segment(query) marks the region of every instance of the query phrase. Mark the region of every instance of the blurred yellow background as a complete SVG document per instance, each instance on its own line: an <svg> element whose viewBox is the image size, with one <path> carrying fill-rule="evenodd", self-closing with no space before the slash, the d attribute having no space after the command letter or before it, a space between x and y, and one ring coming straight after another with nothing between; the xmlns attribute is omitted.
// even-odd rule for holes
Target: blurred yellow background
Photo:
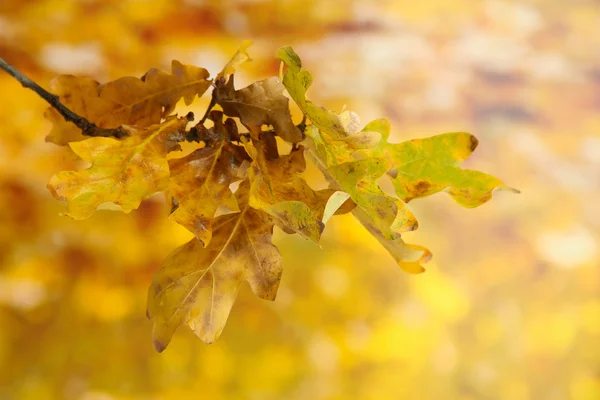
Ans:
<svg viewBox="0 0 600 400"><path fill-rule="evenodd" d="M477 399L600 400L600 3L596 0L421 0L417 1L199 0L1 0L0 5L0 55L45 87L58 74L88 75L102 82L125 75L141 76L150 67L169 68L171 59L205 67L215 76L244 38L256 41L250 52L254 60L238 73L237 86L278 74L277 47L292 44L316 79L310 94L314 101L339 111L344 105L360 114L364 123L379 117L390 117L393 141L463 130L475 134L482 143L466 165L496 175L523 194L496 193L494 200L476 209L462 209L443 193L409 205L421 222L419 231L405 235L408 242L429 246L435 256L424 275L405 275L381 246L350 215L334 218L325 231L320 249L299 237L276 231L275 241L284 256L285 270L276 302L259 301L245 285L218 342L205 346L188 329L180 329L163 355L155 352L151 343L151 324L145 317L146 290L163 258L192 235L169 220L162 197L151 198L129 215L105 210L82 222L59 216L64 207L46 191L47 179L57 171L75 167L77 158L68 150L43 142L51 126L43 117L45 102L0 72L0 400L220 399ZM204 98L191 108L201 114L208 101Z"/></svg>

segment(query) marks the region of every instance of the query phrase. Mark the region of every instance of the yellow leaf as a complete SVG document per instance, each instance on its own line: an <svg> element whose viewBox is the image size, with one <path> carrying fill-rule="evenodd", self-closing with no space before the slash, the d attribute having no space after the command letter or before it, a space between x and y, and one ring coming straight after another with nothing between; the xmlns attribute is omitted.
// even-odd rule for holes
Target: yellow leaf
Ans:
<svg viewBox="0 0 600 400"><path fill-rule="evenodd" d="M221 72L216 77L215 81L219 81L222 77L226 82L231 75L235 73L237 68L246 62L252 60L246 50L254 43L251 41L246 39L242 44L238 50L231 59L225 66Z"/></svg>
<svg viewBox="0 0 600 400"><path fill-rule="evenodd" d="M335 191L328 200L326 204L322 221L325 225L331 217L338 212L342 206L346 203L350 196L348 193L341 191Z"/></svg>
<svg viewBox="0 0 600 400"><path fill-rule="evenodd" d="M196 150L187 156L182 158L170 160L169 165L171 176L171 194L177 200L178 208L170 215L174 220L191 231L202 244L206 246L211 241L211 222L219 206L224 206L233 211L238 210L238 205L229 187L231 183L243 179L245 170L250 160L243 147L234 145L228 141L224 131L214 129L223 125L216 123L212 133L221 136L213 145Z"/></svg>
<svg viewBox="0 0 600 400"><path fill-rule="evenodd" d="M253 291L258 297L269 300L275 299L282 272L282 261L278 249L271 243L273 226L272 220L266 213L251 208L248 204L248 182L244 181L236 193L242 212L224 215L216 218L213 224L213 238L205 249L195 238L177 249L168 256L155 276L148 292L148 316L154 321L153 342L159 352L167 347L176 329L181 325L187 325L204 343L211 343L221 334L241 284L245 281L249 283Z"/></svg>
<svg viewBox="0 0 600 400"><path fill-rule="evenodd" d="M180 119L173 117L161 124L142 129L123 126L130 136L123 140L101 137L91 138L78 142L70 143L72 150L84 160L92 164L89 168L79 171L67 171L59 172L50 179L48 187L55 198L66 201L68 205L67 215L75 219L84 219L91 215L101 203L112 202L119 205L127 213L138 207L143 199L168 188L169 169L166 156L170 149L169 135L181 134L189 121L185 118Z"/></svg>
<svg viewBox="0 0 600 400"><path fill-rule="evenodd" d="M417 229L417 221L404 203L418 197L422 197L445 190L460 204L466 207L475 207L489 200L494 190L503 189L517 191L504 185L499 179L481 172L461 169L458 164L470 155L477 145L477 140L467 133L453 133L420 140L414 140L399 144L391 144L387 142L390 132L389 122L382 119L373 121L361 130L358 116L349 110L336 114L315 105L306 98L306 92L312 82L312 76L302 68L301 60L291 47L286 46L279 49L277 56L287 67L283 77L283 84L299 107L312 124L305 129L307 146L315 163L331 183L333 188L347 192L356 205L355 214L359 213L364 226L373 226L370 230L397 260L405 260L406 252L410 248L409 264L402 267L408 271L418 272L423 268L419 265L429 257L415 257L414 250L421 254L428 251L421 248L406 245L399 238L399 232ZM385 195L374 181L386 174L391 177L400 200Z"/></svg>
<svg viewBox="0 0 600 400"><path fill-rule="evenodd" d="M305 170L304 150L301 146L290 153L275 160L265 160L254 165L249 171L249 176L251 184L250 205L255 208L266 212L271 215L282 229L289 232L296 232L306 238L318 243L325 224L321 221L327 200L332 194L333 190L314 191L299 174Z"/></svg>
<svg viewBox="0 0 600 400"><path fill-rule="evenodd" d="M387 239L379 228L375 225L370 217L363 211L359 208L355 208L353 212L355 216L361 223L381 244L394 258L400 267L406 272L414 274L421 273L425 271L421 264L425 263L431 259L431 252L427 249L421 246L409 244L405 243L402 238L398 237L392 240Z"/></svg>

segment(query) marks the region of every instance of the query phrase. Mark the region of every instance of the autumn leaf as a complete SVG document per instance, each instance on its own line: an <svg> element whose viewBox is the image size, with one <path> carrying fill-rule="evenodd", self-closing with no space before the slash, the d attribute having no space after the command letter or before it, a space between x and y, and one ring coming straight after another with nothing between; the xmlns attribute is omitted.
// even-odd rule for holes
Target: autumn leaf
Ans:
<svg viewBox="0 0 600 400"><path fill-rule="evenodd" d="M394 239L387 239L379 228L374 224L372 219L363 211L359 208L355 208L353 214L361 223L380 243L393 257L402 270L409 273L416 274L426 271L421 264L425 263L431 259L431 252L427 249L421 246L405 243L403 239L399 236Z"/></svg>
<svg viewBox="0 0 600 400"><path fill-rule="evenodd" d="M431 256L430 252L423 247L406 244L401 237L402 232L418 229L418 221L403 202L385 194L379 187L376 181L388 172L391 166L381 149L385 145L380 142L372 149L359 151L344 140L335 140L315 126L309 126L306 131L309 141L309 152L313 160L333 187L348 195L356 206L352 212L367 229L393 257L403 270L410 273L419 273L425 270L421 264L427 262ZM361 132L376 132L381 141L387 139L389 132L389 123L385 120L376 120L366 125ZM354 158L355 153L359 155L359 160ZM338 195L342 200L344 195Z"/></svg>
<svg viewBox="0 0 600 400"><path fill-rule="evenodd" d="M398 233L417 229L418 225L417 220L404 203L385 194L379 187L376 181L390 169L391 163L377 150L382 138L387 138L385 130L389 126L385 120L377 120L373 121L360 130L358 116L350 112L343 112L340 121L349 135L340 140L334 139L314 126L308 127L306 131L308 137L312 139L314 144L309 146L312 150L314 159L317 165L332 183L335 189L339 189L349 194L354 203L368 216L385 238L392 240L399 237ZM365 157L357 160L353 156L360 148L374 148L372 153L366 153ZM347 137L355 137L355 141L347 141Z"/></svg>
<svg viewBox="0 0 600 400"><path fill-rule="evenodd" d="M321 170L332 185L333 189L342 191L349 194L352 200L372 221L387 239L394 239L398 237L400 232L415 230L418 226L417 220L403 202L385 194L379 187L376 181L390 169L390 162L384 157L367 157L356 160L352 155L358 151L355 147L344 140L335 140L325 133L321 132L316 126L309 126L306 130L307 137L312 139L312 143L308 143L309 152L316 164ZM351 129L354 134L366 133L363 137L376 137L381 139L382 135L376 128L381 125L381 121L374 121L361 131L355 128ZM372 147L373 141L367 141Z"/></svg>
<svg viewBox="0 0 600 400"><path fill-rule="evenodd" d="M418 225L417 220L402 202L387 195L380 189L376 182L389 168L389 163L384 159L373 158L344 163L327 168L326 172L335 182L340 189L349 194L351 199L355 202L357 207L370 217L386 239L394 239L399 237L398 233L417 229Z"/></svg>
<svg viewBox="0 0 600 400"><path fill-rule="evenodd" d="M387 142L390 132L389 122L383 119L371 122L363 129L378 132L382 135L382 140L375 148L356 152L359 158L364 157L382 157L388 159L393 167L387 172L393 181L396 193L405 203L414 199L428 196L441 191L447 191L457 203L465 207L476 207L488 201L495 190L508 190L518 194L518 190L506 186L501 180L483 172L472 170L465 170L460 168L460 163L468 158L477 147L478 141L473 135L462 132L442 134L423 139L416 139L397 144Z"/></svg>
<svg viewBox="0 0 600 400"><path fill-rule="evenodd" d="M284 85L301 110L312 123L305 131L309 141L308 147L313 160L330 182L333 188L348 194L356 206L355 215L360 215L361 221L392 255L403 269L418 273L423 270L419 263L427 261L424 251L415 256L415 252L409 252L400 237L400 232L417 229L418 224L415 218L402 201L386 195L377 185L376 180L384 175L391 167L390 161L383 157L382 149L389 134L389 124L384 120L373 121L361 130L359 116L350 111L336 114L316 105L306 98L306 92L312 82L312 77L309 72L303 69L300 58L290 47L286 46L280 49L276 55L288 66L282 78ZM359 161L354 157L355 153L366 153ZM363 149L371 149L370 153Z"/></svg>
<svg viewBox="0 0 600 400"><path fill-rule="evenodd" d="M322 219L323 224L326 224L333 215L338 215L347 213L352 211L356 206L356 204L350 200L350 196L348 193L341 191L335 191L329 198L325 207Z"/></svg>
<svg viewBox="0 0 600 400"><path fill-rule="evenodd" d="M203 68L185 65L175 60L172 63L172 73L168 74L157 69L151 69L141 79L134 77L123 77L103 85L94 80L67 75L58 77L50 82L50 91L59 96L60 101L72 111L102 128L116 128L122 125L134 125L138 127L148 127L158 123L172 113L177 103L182 97L187 105L191 104L196 96L200 96L210 87L209 72ZM67 121L53 108L48 108L45 115L53 125L52 129L46 140L62 146L70 142L83 140L85 138L78 127Z"/></svg>
<svg viewBox="0 0 600 400"><path fill-rule="evenodd" d="M215 81L223 80L227 81L231 75L235 73L237 68L246 62L251 61L249 54L248 55L247 50L254 42L247 40L243 42L238 50L232 57L219 74L216 76Z"/></svg>
<svg viewBox="0 0 600 400"><path fill-rule="evenodd" d="M429 258L427 249L404 244L398 233L418 228L417 222L405 203L417 197L421 197L445 190L460 204L467 207L475 207L490 199L494 190L501 189L515 190L507 187L499 179L481 172L461 169L459 164L470 155L477 145L477 140L471 135L464 133L452 133L396 144L389 144L389 122L382 119L373 121L360 130L360 120L354 112L347 111L337 114L317 106L306 98L306 92L312 83L312 75L302 68L301 60L290 46L280 48L276 56L287 66L282 79L287 91L313 125L306 127L307 145L313 159L334 188L347 193L356 205L355 215L360 214L361 221L395 258L404 269L410 272L422 271L420 264ZM374 181L383 176L391 176L399 200L385 195ZM420 254L417 258L415 251Z"/></svg>
<svg viewBox="0 0 600 400"><path fill-rule="evenodd" d="M326 204L333 191L328 189L319 191L314 191L299 174L305 170L306 166L303 148L300 146L289 154L273 160L265 160L261 163L257 163L248 171L251 184L250 205L255 208L262 210L271 215L282 229L298 233L317 244L324 228L322 220Z"/></svg>
<svg viewBox="0 0 600 400"><path fill-rule="evenodd" d="M181 135L189 121L185 118L172 117L163 123L145 128L122 126L130 136L123 140L101 137L91 138L69 144L73 151L84 160L92 164L89 168L79 171L63 171L53 176L47 186L56 199L67 201L68 205L67 215L75 219L84 219L91 215L100 204L107 202L118 204L127 213L138 207L141 201L155 193L169 188L169 168L166 158L167 153L174 148L169 139L169 135Z"/></svg>
<svg viewBox="0 0 600 400"><path fill-rule="evenodd" d="M321 130L335 138L337 138L345 136L345 130L337 115L320 106L316 105L306 98L306 92L313 82L312 74L302 68L302 63L300 58L290 46L284 46L277 51L276 55L281 61L287 65L287 69L283 76L282 81L289 94L309 120Z"/></svg>
<svg viewBox="0 0 600 400"><path fill-rule="evenodd" d="M290 46L284 46L278 50L277 56L287 67L282 79L283 84L290 95L307 118L323 133L329 135L332 139L344 141L351 147L356 149L373 147L380 141L380 135L369 131L359 131L360 122L357 114L350 111L344 112L338 115L322 107L315 104L306 98L306 92L311 85L313 80L311 74L302 68L301 59Z"/></svg>
<svg viewBox="0 0 600 400"><path fill-rule="evenodd" d="M403 201L407 202L413 199L428 196L443 190L448 192L451 197L460 205L466 207L476 207L490 200L494 190L504 190L517 191L507 186L499 179L479 171L460 169L460 163L468 158L478 145L477 139L472 135L463 132L443 134L423 139L416 139L397 144L388 144L386 148L387 154L393 165L390 173L393 177L393 181L396 192Z"/></svg>
<svg viewBox="0 0 600 400"><path fill-rule="evenodd" d="M169 166L171 174L171 195L177 200L178 208L171 214L171 218L192 232L203 245L208 244L212 238L211 221L219 206L224 206L234 211L239 209L237 203L229 187L231 183L243 179L246 168L250 160L243 147L230 143L222 124L216 124L211 130L211 136L215 139L209 146L196 150L187 156L169 161Z"/></svg>
<svg viewBox="0 0 600 400"><path fill-rule="evenodd" d="M264 80L256 82L245 88L238 90L234 90L234 79L232 75L225 85L217 85L214 94L216 102L222 107L225 114L232 117L237 117L252 132L260 132L261 125L271 125L278 136L290 143L298 143L303 139L302 134L292 121L289 109L289 99L283 95L284 87L275 76Z"/></svg>
<svg viewBox="0 0 600 400"><path fill-rule="evenodd" d="M334 139L329 135L320 130L314 125L308 126L305 130L305 135L312 139L314 151L322 161L327 165L337 165L346 162L356 160L355 154L360 154L367 149L373 149L369 156L377 156L382 137L380 132L372 129L379 127L375 125L381 122L379 120L373 121L362 130L358 130L355 126L360 124L358 117L354 112L346 111L340 114L340 120L349 124L345 127L347 135L338 140Z"/></svg>
<svg viewBox="0 0 600 400"><path fill-rule="evenodd" d="M213 223L213 238L205 249L195 238L177 249L168 256L155 276L148 292L148 316L154 321L153 336L154 347L159 351L165 350L176 330L180 325L187 325L204 343L211 343L221 334L241 284L246 280L257 297L269 300L275 299L282 272L282 261L279 251L272 243L273 220L265 213L254 209L248 205L249 184L246 180L235 193L242 212L218 216Z"/></svg>

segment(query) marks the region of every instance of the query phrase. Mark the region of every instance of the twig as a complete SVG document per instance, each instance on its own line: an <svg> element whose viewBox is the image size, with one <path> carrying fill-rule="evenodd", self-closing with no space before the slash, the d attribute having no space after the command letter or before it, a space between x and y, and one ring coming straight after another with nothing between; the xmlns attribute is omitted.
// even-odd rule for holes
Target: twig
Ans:
<svg viewBox="0 0 600 400"><path fill-rule="evenodd" d="M114 137L120 139L129 135L120 127L112 129L101 128L92 123L85 118L74 113L60 102L59 97L48 92L3 59L0 57L0 69L5 71L19 82L24 87L33 91L47 102L62 115L65 120L73 123L80 128L84 136L99 137Z"/></svg>

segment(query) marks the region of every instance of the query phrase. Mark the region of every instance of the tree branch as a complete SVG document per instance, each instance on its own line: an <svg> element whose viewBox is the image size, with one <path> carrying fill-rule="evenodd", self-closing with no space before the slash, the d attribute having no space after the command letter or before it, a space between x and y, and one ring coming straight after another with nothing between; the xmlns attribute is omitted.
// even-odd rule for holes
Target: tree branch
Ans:
<svg viewBox="0 0 600 400"><path fill-rule="evenodd" d="M83 135L93 137L112 137L120 139L129 135L120 127L112 129L101 128L92 123L85 118L74 113L60 102L59 97L47 91L0 57L0 69L5 71L19 82L24 87L33 91L47 102L62 115L65 120L73 123L82 130Z"/></svg>

